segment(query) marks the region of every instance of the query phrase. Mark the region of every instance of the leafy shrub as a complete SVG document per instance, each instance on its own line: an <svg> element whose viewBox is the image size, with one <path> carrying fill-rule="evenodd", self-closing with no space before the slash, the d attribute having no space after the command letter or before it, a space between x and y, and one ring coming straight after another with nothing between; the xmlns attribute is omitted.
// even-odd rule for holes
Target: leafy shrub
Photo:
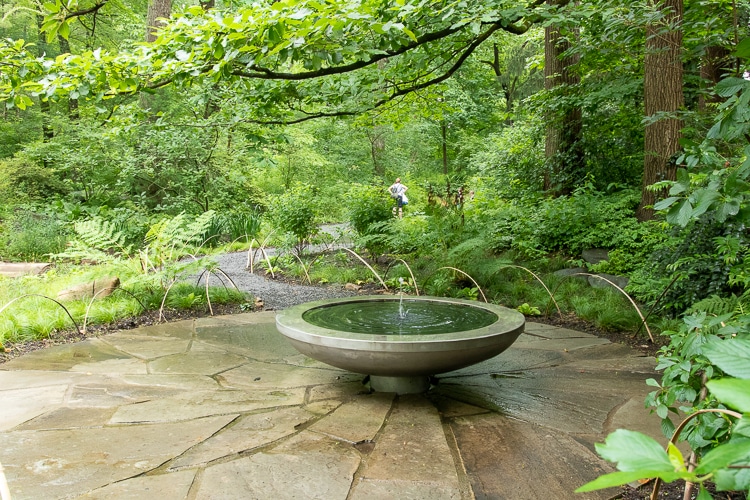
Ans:
<svg viewBox="0 0 750 500"><path fill-rule="evenodd" d="M665 238L641 268L633 274L628 290L633 292L641 300L653 303L659 299L659 310L674 315L679 314L692 304L715 294L726 297L734 293L742 293L744 286L740 283L730 284L730 275L744 264L741 259L737 262L729 262L717 244L717 239L734 239L739 248L750 246L750 238L742 223L734 220L719 222L709 215L705 215L684 228L674 227L669 239Z"/></svg>
<svg viewBox="0 0 750 500"><path fill-rule="evenodd" d="M0 161L0 199L5 201L12 200L19 202L52 199L57 195L67 193L67 187L58 177L52 169L47 168L32 160L23 156L17 157Z"/></svg>
<svg viewBox="0 0 750 500"><path fill-rule="evenodd" d="M534 225L526 228L529 234L518 236L528 238L531 247L544 252L563 251L573 255L580 255L581 251L590 248L618 248L621 244L632 241L632 235L638 233L638 222L634 216L634 211L640 199L640 193L634 190L627 190L616 193L605 193L593 190L589 185L574 192L573 195L544 200L538 207L539 213Z"/></svg>
<svg viewBox="0 0 750 500"><path fill-rule="evenodd" d="M272 218L279 229L294 236L296 240L296 249L299 254L311 237L318 231L318 213L314 190L310 186L298 185L275 199L272 204Z"/></svg>
<svg viewBox="0 0 750 500"><path fill-rule="evenodd" d="M23 207L16 210L3 224L0 234L0 256L1 260L32 261L45 260L48 255L62 251L65 247L69 234L67 227L52 214L37 210L32 207Z"/></svg>
<svg viewBox="0 0 750 500"><path fill-rule="evenodd" d="M392 210L392 202L385 190L378 186L367 186L359 185L352 188L349 193L348 201L349 207L348 218L353 229L360 235L365 235L370 234L373 224L386 221L393 217Z"/></svg>

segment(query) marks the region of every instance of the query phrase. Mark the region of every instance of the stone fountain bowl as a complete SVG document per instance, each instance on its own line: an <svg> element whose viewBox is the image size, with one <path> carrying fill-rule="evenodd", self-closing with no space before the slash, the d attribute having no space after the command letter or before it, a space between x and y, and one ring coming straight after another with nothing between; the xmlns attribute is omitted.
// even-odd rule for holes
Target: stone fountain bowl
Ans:
<svg viewBox="0 0 750 500"><path fill-rule="evenodd" d="M451 371L475 364L498 355L511 346L524 330L525 318L520 312L500 306L468 300L433 297L408 297L376 295L337 299L329 299L301 304L279 312L276 317L276 325L279 332L284 335L299 352L330 365L357 373L380 377L424 377ZM326 308L327 312L335 316L340 305L356 303L397 302L402 300L406 310L416 302L435 304L439 307L464 308L477 308L483 310L491 318L488 325L466 329L466 325L456 324L448 333L413 334L385 333L358 333L318 326L309 322L303 317L307 312L320 308Z"/></svg>

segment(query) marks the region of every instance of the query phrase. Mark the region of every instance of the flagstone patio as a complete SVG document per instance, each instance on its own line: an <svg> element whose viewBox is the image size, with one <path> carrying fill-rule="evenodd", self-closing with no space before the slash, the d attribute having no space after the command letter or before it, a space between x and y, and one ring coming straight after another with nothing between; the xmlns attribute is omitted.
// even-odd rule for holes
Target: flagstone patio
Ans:
<svg viewBox="0 0 750 500"><path fill-rule="evenodd" d="M658 419L643 408L647 378L655 376L653 359L586 333L531 322L514 346L491 360L438 377L438 382L427 394L405 396L369 392L359 375L333 368L297 353L276 330L273 311L183 321L125 331L30 353L0 365L0 492L15 500L64 498L193 499L472 499L611 498L616 490L573 495L575 488L613 468L594 453L594 444L618 427L647 432L662 442Z"/></svg>

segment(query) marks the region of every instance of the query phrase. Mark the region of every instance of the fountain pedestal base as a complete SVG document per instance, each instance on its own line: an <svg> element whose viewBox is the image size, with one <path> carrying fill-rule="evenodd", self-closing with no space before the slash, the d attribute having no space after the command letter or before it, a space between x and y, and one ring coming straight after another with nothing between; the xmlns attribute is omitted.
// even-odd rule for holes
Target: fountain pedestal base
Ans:
<svg viewBox="0 0 750 500"><path fill-rule="evenodd" d="M400 377L394 376L379 376L374 375L370 376L370 388L377 392L390 392L398 394L414 394L423 393L430 388L430 378L427 376L404 376Z"/></svg>

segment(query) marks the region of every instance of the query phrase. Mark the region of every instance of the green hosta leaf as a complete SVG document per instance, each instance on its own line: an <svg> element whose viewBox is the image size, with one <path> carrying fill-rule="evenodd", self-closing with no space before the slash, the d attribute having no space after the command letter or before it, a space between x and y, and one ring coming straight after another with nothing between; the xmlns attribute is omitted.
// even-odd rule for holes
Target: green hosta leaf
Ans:
<svg viewBox="0 0 750 500"><path fill-rule="evenodd" d="M597 452L605 459L617 463L617 468L622 471L630 471L641 470L674 472L674 468L668 456L659 443L652 438L641 433L622 429L618 429L607 437L604 444L596 443Z"/></svg>
<svg viewBox="0 0 750 500"><path fill-rule="evenodd" d="M725 340L716 340L712 341L704 348L704 352L711 362L716 365L726 373L734 377L746 379L750 379L750 340L729 339Z"/></svg>
<svg viewBox="0 0 750 500"><path fill-rule="evenodd" d="M713 449L704 455L695 471L696 474L703 475L719 469L723 469L729 466L740 462L744 463L750 461L750 439L742 439L738 440L732 440Z"/></svg>
<svg viewBox="0 0 750 500"><path fill-rule="evenodd" d="M724 378L722 379L707 381L708 390L724 404L745 413L750 412L750 380L746 380L730 378Z"/></svg>

